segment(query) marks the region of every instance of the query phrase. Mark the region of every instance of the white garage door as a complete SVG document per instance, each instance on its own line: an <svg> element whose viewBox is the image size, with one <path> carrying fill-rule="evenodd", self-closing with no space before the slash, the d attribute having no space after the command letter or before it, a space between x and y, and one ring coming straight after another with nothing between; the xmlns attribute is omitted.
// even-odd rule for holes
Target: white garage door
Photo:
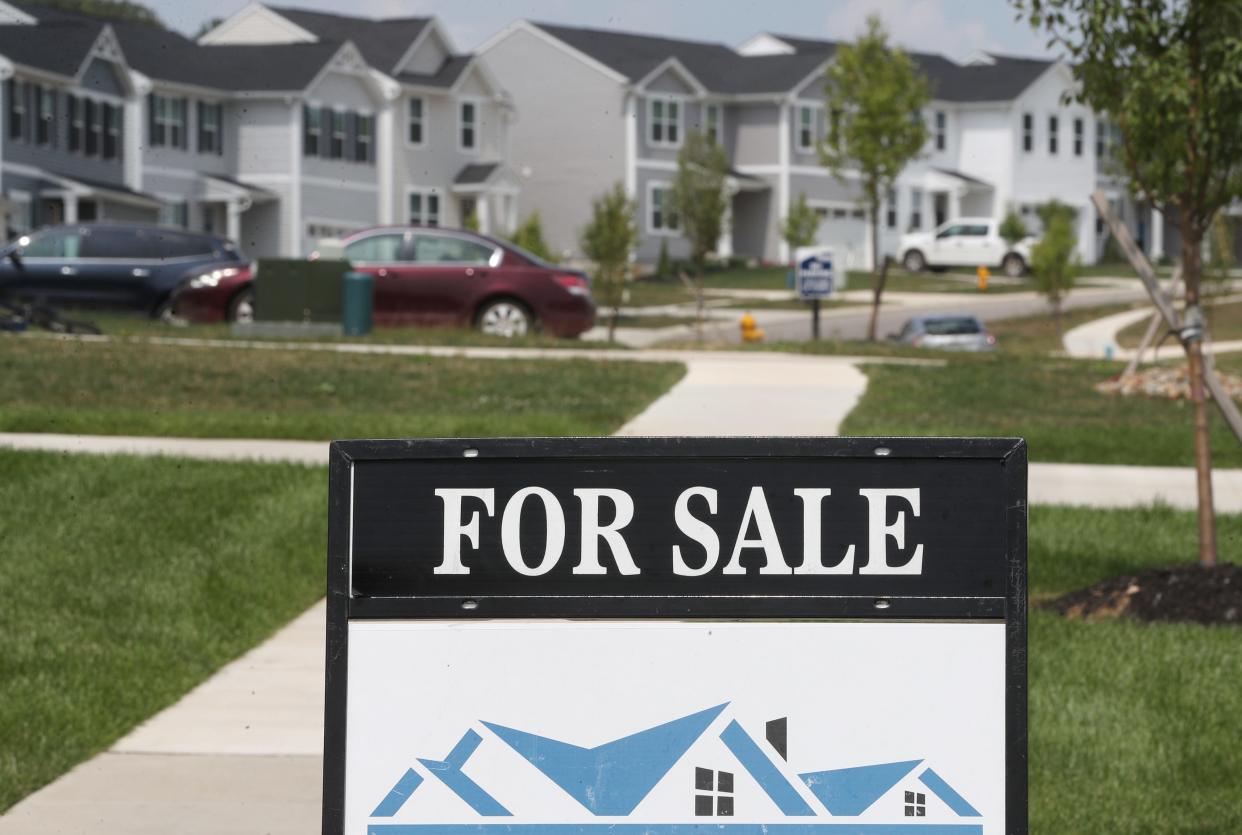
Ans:
<svg viewBox="0 0 1242 835"><path fill-rule="evenodd" d="M816 212L820 217L820 224L817 231L816 244L832 247L839 263L849 270L857 270L866 269L866 254L867 224L863 210L846 208L817 208Z"/></svg>

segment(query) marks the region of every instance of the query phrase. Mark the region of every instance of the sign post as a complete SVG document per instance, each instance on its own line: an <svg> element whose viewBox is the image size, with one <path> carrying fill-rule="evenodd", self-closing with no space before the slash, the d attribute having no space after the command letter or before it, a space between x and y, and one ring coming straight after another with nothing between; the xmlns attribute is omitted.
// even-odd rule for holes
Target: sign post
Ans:
<svg viewBox="0 0 1242 835"><path fill-rule="evenodd" d="M836 278L834 270L832 249L823 247L798 247L795 252L796 270L796 286L799 297L804 300L810 301L812 310L812 338L817 341L820 336L820 300L832 297L836 290Z"/></svg>
<svg viewBox="0 0 1242 835"><path fill-rule="evenodd" d="M606 835L910 833L1023 835L1027 830L1026 447L1014 439L607 439L371 440L333 443L330 468L329 573L323 831L335 835L500 835L504 833Z"/></svg>

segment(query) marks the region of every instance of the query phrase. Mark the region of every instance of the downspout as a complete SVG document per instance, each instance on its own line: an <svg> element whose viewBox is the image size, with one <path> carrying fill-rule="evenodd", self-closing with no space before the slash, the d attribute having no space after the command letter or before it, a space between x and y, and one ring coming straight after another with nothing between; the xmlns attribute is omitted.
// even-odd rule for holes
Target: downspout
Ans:
<svg viewBox="0 0 1242 835"><path fill-rule="evenodd" d="M637 93L631 86L626 86L624 93L624 108L625 152L624 157L625 173L625 187L627 196L632 200L637 200L637 156L638 134Z"/></svg>
<svg viewBox="0 0 1242 835"><path fill-rule="evenodd" d="M778 99L779 115L779 124L778 139L779 143L778 164L778 190L775 222L779 224L782 218L788 213L790 204L790 180L791 138L790 113L793 102L792 94ZM781 263L788 263L791 257L788 244L781 235L778 246L778 258Z"/></svg>

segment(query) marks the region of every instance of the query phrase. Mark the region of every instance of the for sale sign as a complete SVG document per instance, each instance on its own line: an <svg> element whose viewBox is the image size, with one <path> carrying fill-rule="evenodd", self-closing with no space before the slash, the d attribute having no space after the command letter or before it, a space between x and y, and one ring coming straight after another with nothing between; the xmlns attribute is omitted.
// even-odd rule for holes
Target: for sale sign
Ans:
<svg viewBox="0 0 1242 835"><path fill-rule="evenodd" d="M831 297L837 289L833 253L832 249L823 247L798 247L795 252L796 268L796 286L799 297L805 300L823 299Z"/></svg>
<svg viewBox="0 0 1242 835"><path fill-rule="evenodd" d="M1013 440L885 439L591 439L355 442L333 444L324 831L392 835L468 833L918 833L1022 833L1026 828L1025 445Z"/></svg>

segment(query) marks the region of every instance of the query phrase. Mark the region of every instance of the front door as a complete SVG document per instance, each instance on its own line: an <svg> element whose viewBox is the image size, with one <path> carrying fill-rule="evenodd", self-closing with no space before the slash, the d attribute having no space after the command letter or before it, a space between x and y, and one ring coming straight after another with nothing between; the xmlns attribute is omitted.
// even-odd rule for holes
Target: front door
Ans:
<svg viewBox="0 0 1242 835"><path fill-rule="evenodd" d="M934 222L937 227L943 224L948 220L948 194L944 192L937 192L933 194L933 206Z"/></svg>

